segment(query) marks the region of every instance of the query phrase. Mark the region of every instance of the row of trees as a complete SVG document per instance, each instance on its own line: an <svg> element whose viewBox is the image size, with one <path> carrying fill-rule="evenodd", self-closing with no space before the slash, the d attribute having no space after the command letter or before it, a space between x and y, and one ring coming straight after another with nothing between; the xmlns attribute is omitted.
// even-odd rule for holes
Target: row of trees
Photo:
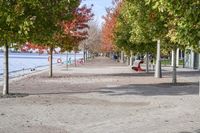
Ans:
<svg viewBox="0 0 200 133"><path fill-rule="evenodd" d="M103 27L103 47L113 48L109 50L119 50L126 51L127 54L132 53L136 54L139 53L145 54L146 52L147 58L149 53L154 54L156 53L156 41L158 50L157 53L156 72L155 77L161 77L161 69L160 52L159 48L161 43L161 49L169 50L173 50L175 54L174 53L173 79L173 83L176 83L176 54L177 48L185 49L189 47L199 52L200 30L200 20L199 22L200 14L200 4L199 0L181 0L177 1L167 0L123 0L117 1L115 0L115 7L110 9L106 17L104 26ZM108 25L112 25L113 29L108 32Z"/></svg>
<svg viewBox="0 0 200 133"><path fill-rule="evenodd" d="M54 47L60 47L64 51L68 50L69 51L78 47L79 42L87 38L88 37L88 33L86 29L90 27L87 24L87 22L92 19L93 15L90 8L85 6L79 7L81 2L76 0L28 0L0 0L0 36L1 46L4 46L4 58L4 78L3 95L9 94L9 83L8 52L8 48L14 45L19 48L26 43L26 48L27 46L30 48L48 49L50 57L50 72L49 74L52 78L52 55Z"/></svg>
<svg viewBox="0 0 200 133"><path fill-rule="evenodd" d="M84 61L88 59L87 58L89 55L86 54L90 53L93 57L95 53L96 54L97 54L101 52L101 31L97 23L98 22L91 22L90 24L89 22L90 29L89 27L88 34L88 38L82 41L81 40L80 47L84 52Z"/></svg>

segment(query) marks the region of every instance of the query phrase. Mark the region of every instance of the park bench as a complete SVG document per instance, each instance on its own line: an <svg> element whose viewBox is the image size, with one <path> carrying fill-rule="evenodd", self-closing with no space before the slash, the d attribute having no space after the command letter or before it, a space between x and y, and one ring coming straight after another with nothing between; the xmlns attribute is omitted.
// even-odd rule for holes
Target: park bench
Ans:
<svg viewBox="0 0 200 133"><path fill-rule="evenodd" d="M144 62L141 60L135 60L133 65L132 68L133 70L138 71L145 71L141 68L141 64Z"/></svg>

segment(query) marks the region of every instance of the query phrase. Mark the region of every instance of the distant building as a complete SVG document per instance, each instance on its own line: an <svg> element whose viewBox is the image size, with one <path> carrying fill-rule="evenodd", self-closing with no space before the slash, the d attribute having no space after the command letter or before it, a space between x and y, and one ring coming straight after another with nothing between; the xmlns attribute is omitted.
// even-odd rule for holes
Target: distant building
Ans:
<svg viewBox="0 0 200 133"><path fill-rule="evenodd" d="M197 53L190 49L187 49L185 53L185 66L186 68L199 69L200 71L200 53Z"/></svg>

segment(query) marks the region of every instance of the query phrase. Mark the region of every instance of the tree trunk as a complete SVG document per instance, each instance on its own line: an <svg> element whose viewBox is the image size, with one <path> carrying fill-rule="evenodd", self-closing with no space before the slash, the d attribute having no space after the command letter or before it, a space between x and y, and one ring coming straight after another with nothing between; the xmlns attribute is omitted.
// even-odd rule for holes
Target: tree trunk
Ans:
<svg viewBox="0 0 200 133"><path fill-rule="evenodd" d="M4 81L3 90L3 95L8 95L9 93L9 61L8 63L9 55L8 56L9 52L8 51L9 49L7 41L6 44L4 46L4 69L3 67L4 73L3 77Z"/></svg>
<svg viewBox="0 0 200 133"><path fill-rule="evenodd" d="M85 64L86 61L86 52L84 48L83 58Z"/></svg>
<svg viewBox="0 0 200 133"><path fill-rule="evenodd" d="M177 58L175 57L177 57L176 52L177 54L177 50L176 46L174 46L173 51L174 52L173 59L173 68L172 79L172 83L175 84L177 83L177 77L176 74L177 76L176 71L176 62Z"/></svg>
<svg viewBox="0 0 200 133"><path fill-rule="evenodd" d="M109 51L108 56L111 60L112 58L111 51L110 53Z"/></svg>
<svg viewBox="0 0 200 133"><path fill-rule="evenodd" d="M158 78L162 78L161 64L160 51L160 40L158 40L157 43L157 55L156 64L155 77Z"/></svg>
<svg viewBox="0 0 200 133"><path fill-rule="evenodd" d="M86 49L85 58L86 56L86 62L88 59L88 51Z"/></svg>
<svg viewBox="0 0 200 133"><path fill-rule="evenodd" d="M179 53L180 49L178 47L176 50L176 53L175 53L177 57L176 58L176 65L178 68L179 64Z"/></svg>
<svg viewBox="0 0 200 133"><path fill-rule="evenodd" d="M74 59L75 67L77 67L76 55L76 51L74 54Z"/></svg>
<svg viewBox="0 0 200 133"><path fill-rule="evenodd" d="M50 68L49 73L49 77L53 77L53 47L51 45L50 49L49 60L49 70Z"/></svg>
<svg viewBox="0 0 200 133"><path fill-rule="evenodd" d="M185 68L185 48L183 52L184 54L182 61L183 59L183 68Z"/></svg>
<svg viewBox="0 0 200 133"><path fill-rule="evenodd" d="M121 63L124 63L124 53L125 52L121 51Z"/></svg>
<svg viewBox="0 0 200 133"><path fill-rule="evenodd" d="M133 52L131 51L130 64L131 67L133 64Z"/></svg>
<svg viewBox="0 0 200 133"><path fill-rule="evenodd" d="M95 57L94 53L92 51L91 56L92 54L92 59L96 58Z"/></svg>
<svg viewBox="0 0 200 133"><path fill-rule="evenodd" d="M174 64L174 57L173 59L175 52L174 54L174 50L172 50L171 59L171 66L173 67L174 66L173 62Z"/></svg>
<svg viewBox="0 0 200 133"><path fill-rule="evenodd" d="M69 64L68 57L68 53L67 51L66 58L66 67L68 71L69 66L68 62Z"/></svg>
<svg viewBox="0 0 200 133"><path fill-rule="evenodd" d="M147 51L146 56L146 73L149 73L149 53Z"/></svg>
<svg viewBox="0 0 200 133"><path fill-rule="evenodd" d="M130 57L127 56L127 65L130 65Z"/></svg>

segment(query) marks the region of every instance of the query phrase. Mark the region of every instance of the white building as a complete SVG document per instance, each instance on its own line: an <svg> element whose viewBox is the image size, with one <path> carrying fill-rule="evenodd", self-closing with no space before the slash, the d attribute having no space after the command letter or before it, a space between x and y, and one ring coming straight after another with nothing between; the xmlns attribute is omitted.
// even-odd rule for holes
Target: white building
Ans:
<svg viewBox="0 0 200 133"><path fill-rule="evenodd" d="M199 69L200 71L200 53L197 53L191 50L192 49L187 49L185 53L185 66L186 68Z"/></svg>

